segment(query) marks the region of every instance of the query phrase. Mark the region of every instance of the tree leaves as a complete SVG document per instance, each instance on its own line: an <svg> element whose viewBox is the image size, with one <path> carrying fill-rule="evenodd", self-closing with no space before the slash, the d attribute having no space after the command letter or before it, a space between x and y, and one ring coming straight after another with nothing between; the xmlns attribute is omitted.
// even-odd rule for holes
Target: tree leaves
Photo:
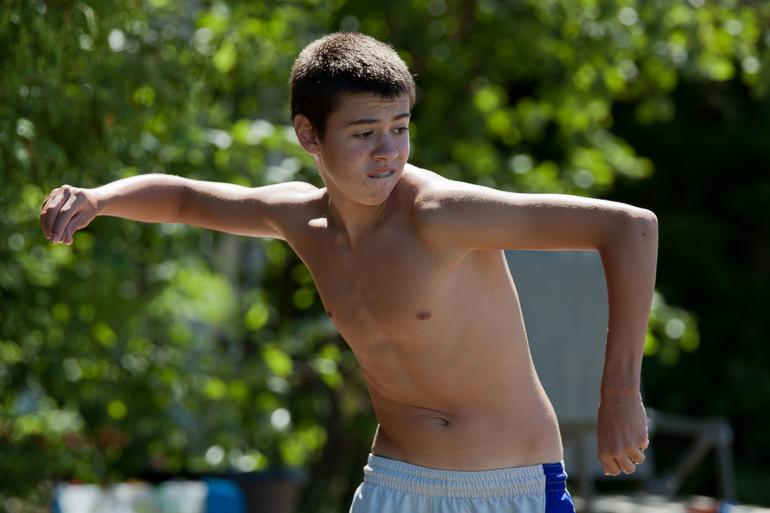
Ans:
<svg viewBox="0 0 770 513"><path fill-rule="evenodd" d="M329 31L358 29L391 42L416 75L419 96L413 117L413 162L453 178L523 192L609 193L619 177L641 180L653 173L653 163L612 131L617 106L633 104L639 123L667 123L678 116L672 92L682 84L741 80L757 99L766 97L770 81L768 54L770 10L764 3L535 0L398 0L378 4L324 0L305 2L217 2L198 6L175 0L78 2L53 8L39 1L9 3L0 13L0 270L0 438L20 445L0 445L0 461L12 451L22 451L0 483L4 495L38 494L33 485L45 476L103 482L153 470L260 468L285 464L305 466L318 457L334 424L365 452L373 417L355 424L367 407L364 388L353 359L330 325L308 273L285 242L240 239L171 225L151 227L105 218L76 234L73 247L48 244L35 220L46 193L64 183L91 188L133 174L156 172L257 186L291 179L321 184L311 160L298 145L289 122L287 81L293 59L306 44ZM347 477L343 476L323 500L330 504L346 494ZM126 434L119 444L100 435L107 429ZM667 337L669 321L651 331L661 342ZM207 456L214 445L223 451L215 466ZM682 351L694 346L673 336Z"/></svg>

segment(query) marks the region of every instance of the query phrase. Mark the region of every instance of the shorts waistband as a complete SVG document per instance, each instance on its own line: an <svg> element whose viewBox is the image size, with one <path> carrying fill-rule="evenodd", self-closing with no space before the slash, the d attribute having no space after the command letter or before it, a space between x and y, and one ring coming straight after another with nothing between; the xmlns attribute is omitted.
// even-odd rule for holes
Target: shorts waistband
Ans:
<svg viewBox="0 0 770 513"><path fill-rule="evenodd" d="M429 496L467 498L487 498L506 497L551 491L566 490L566 476L562 463L548 464L484 471L456 471L432 469L369 454L368 464L364 469L364 482L406 492Z"/></svg>

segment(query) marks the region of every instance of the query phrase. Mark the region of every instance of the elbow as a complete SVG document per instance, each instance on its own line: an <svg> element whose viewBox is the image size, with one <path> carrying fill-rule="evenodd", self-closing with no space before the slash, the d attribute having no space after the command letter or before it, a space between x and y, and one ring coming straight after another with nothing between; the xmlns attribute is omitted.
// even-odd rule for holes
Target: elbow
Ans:
<svg viewBox="0 0 770 513"><path fill-rule="evenodd" d="M622 210L616 212L614 219L597 248L600 253L604 251L613 251L613 248L623 248L646 252L646 248L654 248L657 252L658 236L658 221L654 213L646 209L629 206L625 206Z"/></svg>
<svg viewBox="0 0 770 513"><path fill-rule="evenodd" d="M655 240L657 240L658 232L658 220L655 214L649 210L638 208L634 211L633 218L638 226L637 230L643 237L651 237Z"/></svg>
<svg viewBox="0 0 770 513"><path fill-rule="evenodd" d="M640 208L632 208L626 215L624 220L621 224L622 228L619 227L622 234L618 234L623 245L646 254L651 251L657 253L658 241L658 220L654 213L648 210Z"/></svg>

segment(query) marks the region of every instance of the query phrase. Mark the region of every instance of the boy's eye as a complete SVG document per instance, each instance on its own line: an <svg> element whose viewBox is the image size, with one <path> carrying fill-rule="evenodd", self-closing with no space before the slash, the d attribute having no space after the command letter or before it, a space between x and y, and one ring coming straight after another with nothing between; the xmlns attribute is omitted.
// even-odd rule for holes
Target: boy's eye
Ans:
<svg viewBox="0 0 770 513"><path fill-rule="evenodd" d="M355 134L355 137L362 139L366 139L370 137L373 133L372 131L368 131L366 132Z"/></svg>
<svg viewBox="0 0 770 513"><path fill-rule="evenodd" d="M408 127L400 127L393 130L396 133L400 135L402 135L408 132Z"/></svg>

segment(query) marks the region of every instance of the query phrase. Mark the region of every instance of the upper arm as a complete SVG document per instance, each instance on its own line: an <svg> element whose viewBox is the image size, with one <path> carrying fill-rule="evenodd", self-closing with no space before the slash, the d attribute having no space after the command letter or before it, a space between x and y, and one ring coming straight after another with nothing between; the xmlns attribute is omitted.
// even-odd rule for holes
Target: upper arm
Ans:
<svg viewBox="0 0 770 513"><path fill-rule="evenodd" d="M286 225L307 205L310 197L319 190L310 184L299 182L283 183L261 187L251 188L231 184L211 182L190 181L180 205L175 222L203 227L233 234L258 237L285 238Z"/></svg>
<svg viewBox="0 0 770 513"><path fill-rule="evenodd" d="M567 195L511 193L458 182L448 182L445 186L426 196L422 216L425 235L434 244L462 251L481 249L564 250L601 250L603 246L631 230L656 231L656 219L651 212L620 203Z"/></svg>

